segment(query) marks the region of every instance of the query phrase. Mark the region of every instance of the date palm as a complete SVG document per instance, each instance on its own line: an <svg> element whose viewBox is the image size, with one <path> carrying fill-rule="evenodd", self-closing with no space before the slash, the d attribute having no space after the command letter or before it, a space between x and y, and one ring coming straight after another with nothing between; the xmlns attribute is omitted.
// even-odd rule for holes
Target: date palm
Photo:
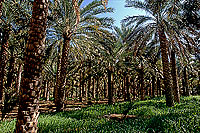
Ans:
<svg viewBox="0 0 200 133"><path fill-rule="evenodd" d="M130 17L126 18L125 20L127 23L127 25L132 25L135 21L136 23L136 27L143 25L146 29L150 30L147 32L156 33L157 33L159 37L160 46L161 50L162 61L163 69L164 83L165 87L166 103L167 106L173 106L174 104L173 94L171 82L170 68L169 63L168 56L168 50L169 44L168 40L166 36L167 27L165 23L167 22L167 18L166 15L168 10L167 9L166 11L168 2L163 1L145 0L144 2L140 1L132 0L127 0L126 3L126 7L133 7L141 9L146 11L149 15L143 16L142 15Z"/></svg>
<svg viewBox="0 0 200 133"><path fill-rule="evenodd" d="M24 74L22 78L22 83L20 92L19 101L18 115L16 125L16 131L17 133L22 132L37 132L37 128L39 113L39 100L41 83L42 60L44 52L44 48L46 29L47 18L48 8L48 0L34 0L33 5L32 16L30 24L30 30L29 35L28 42L26 46L24 58L25 59L24 66Z"/></svg>
<svg viewBox="0 0 200 133"><path fill-rule="evenodd" d="M64 94L68 66L69 62L68 57L70 55L69 51L70 47L78 47L80 40L86 41L85 45L95 33L100 33L104 31L103 27L104 28L107 28L111 26L112 20L113 19L108 18L104 18L96 17L96 15L107 12L111 12L114 10L111 8L106 8L106 11L102 5L101 1L97 0L94 1L90 3L84 7L80 8L83 1L83 0L79 1L75 0L60 0L53 3L52 2L53 5L51 9L52 13L52 17L55 21L55 24L53 21L52 25L52 29L54 33L55 32L58 38L63 40L62 50L62 54L60 62L58 65L59 66L60 64L60 68L57 75L59 75L57 78L57 83L55 91L55 102L57 107L57 111L59 111L63 110Z"/></svg>

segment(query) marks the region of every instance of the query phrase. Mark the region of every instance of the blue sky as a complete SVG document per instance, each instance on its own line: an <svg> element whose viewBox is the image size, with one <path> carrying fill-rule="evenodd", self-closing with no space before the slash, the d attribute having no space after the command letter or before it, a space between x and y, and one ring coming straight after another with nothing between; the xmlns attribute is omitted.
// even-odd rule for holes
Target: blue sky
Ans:
<svg viewBox="0 0 200 133"><path fill-rule="evenodd" d="M114 13L110 14L105 14L105 16L110 16L114 18L115 20L115 25L119 27L120 27L120 21L126 17L128 16L141 15L145 15L145 12L144 11L132 8L128 8L126 7L125 9L125 3L126 5L125 1L127 0L108 0L108 4L107 7L111 7L115 9ZM84 5L94 0L84 0L83 5Z"/></svg>

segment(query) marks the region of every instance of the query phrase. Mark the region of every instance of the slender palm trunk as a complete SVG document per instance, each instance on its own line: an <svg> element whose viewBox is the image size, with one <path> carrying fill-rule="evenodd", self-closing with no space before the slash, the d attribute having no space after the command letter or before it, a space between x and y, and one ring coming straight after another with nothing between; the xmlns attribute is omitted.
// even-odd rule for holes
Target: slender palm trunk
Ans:
<svg viewBox="0 0 200 133"><path fill-rule="evenodd" d="M79 86L79 102L82 102L82 81L83 83L82 78L82 69L81 71L82 67L82 61L81 63L80 73Z"/></svg>
<svg viewBox="0 0 200 133"><path fill-rule="evenodd" d="M54 91L53 96L54 94L53 98L54 96L54 102L57 103L58 98L55 96L58 96L59 85L58 85L60 78L59 80L60 75L61 63L61 53L60 55L61 51L60 44L58 47L58 55L57 68L56 79L56 83L54 87Z"/></svg>
<svg viewBox="0 0 200 133"><path fill-rule="evenodd" d="M112 104L113 102L113 94L112 91L113 93L112 88L112 70L110 66L107 70L108 74L108 104Z"/></svg>
<svg viewBox="0 0 200 133"><path fill-rule="evenodd" d="M144 100L145 99L145 95L144 84L144 76L143 63L141 66L140 76L139 74L140 78L140 88L141 96L141 100Z"/></svg>
<svg viewBox="0 0 200 133"><path fill-rule="evenodd" d="M4 85L4 79L6 78L4 78L6 74L6 66L8 58L7 52L8 48L8 44L9 34L8 34L9 32L7 28L2 28L3 32L2 33L1 48L0 55L0 103L3 99L3 95Z"/></svg>
<svg viewBox="0 0 200 133"><path fill-rule="evenodd" d="M2 44L3 44L3 40L1 43L0 59L0 103L1 103L3 96L3 85L4 73L2 68L3 62L2 57L3 59L3 53L2 55L3 51L2 49L4 48ZM2 14L2 2L4 1L0 1L0 18ZM1 30L0 30L1 32L3 31Z"/></svg>
<svg viewBox="0 0 200 133"><path fill-rule="evenodd" d="M128 101L132 100L130 98L130 78L128 74L126 77L126 100Z"/></svg>
<svg viewBox="0 0 200 133"><path fill-rule="evenodd" d="M96 94L97 94L95 87L95 77L91 78L93 79L93 83L92 87L93 85L92 90L92 97L93 99L96 98Z"/></svg>
<svg viewBox="0 0 200 133"><path fill-rule="evenodd" d="M175 52L173 49L171 52L171 62L172 72L173 86L174 98L175 102L180 103L180 96L178 83L177 78L176 62L175 56Z"/></svg>
<svg viewBox="0 0 200 133"><path fill-rule="evenodd" d="M91 97L92 97L91 90L91 61L89 58L88 64L89 62L88 67L88 82L87 95L87 104L90 105L92 104Z"/></svg>
<svg viewBox="0 0 200 133"><path fill-rule="evenodd" d="M21 83L22 70L23 66L22 63L20 63L18 69L18 71L16 81L16 90L18 94L20 89Z"/></svg>
<svg viewBox="0 0 200 133"><path fill-rule="evenodd" d="M155 88L156 90L155 81L155 77L156 76L152 75L152 97L155 97Z"/></svg>
<svg viewBox="0 0 200 133"><path fill-rule="evenodd" d="M159 28L159 34L160 44L161 50L162 62L163 68L164 84L165 89L166 101L166 105L170 107L172 107L174 104L173 92L171 83L170 70L168 58L168 42L164 32L164 28L165 27L161 26Z"/></svg>
<svg viewBox="0 0 200 133"><path fill-rule="evenodd" d="M185 96L190 96L190 90L188 84L188 78L187 69L188 68L184 67L184 72L183 70L184 78L184 86L183 87L185 91Z"/></svg>
<svg viewBox="0 0 200 133"><path fill-rule="evenodd" d="M122 87L123 98L125 102L126 100L126 74L124 72L123 76Z"/></svg>
<svg viewBox="0 0 200 133"><path fill-rule="evenodd" d="M136 97L136 88L134 79L133 78L131 79L132 85L132 91L133 99L137 98Z"/></svg>
<svg viewBox="0 0 200 133"><path fill-rule="evenodd" d="M99 95L100 90L99 87L100 89L99 84L99 76L97 76L97 80L96 93L96 98L99 99L99 97L100 93Z"/></svg>
<svg viewBox="0 0 200 133"><path fill-rule="evenodd" d="M33 4L32 19L31 18L29 37L25 52L24 74L22 78L22 84L20 92L18 113L16 125L16 133L29 132L37 132L38 128L37 127L39 115L39 100L41 85L41 78L42 66L43 64L42 59L44 55L45 46L46 26L47 21L48 5L48 0L35 0Z"/></svg>
<svg viewBox="0 0 200 133"><path fill-rule="evenodd" d="M103 80L104 82L104 88L103 86L104 90L104 100L107 96L107 92L106 94L107 91L107 88L105 76Z"/></svg>
<svg viewBox="0 0 200 133"><path fill-rule="evenodd" d="M12 89L12 87L14 79L14 69L15 59L13 50L11 50L11 57L10 58L8 72L7 77L7 81L6 88L10 90Z"/></svg>
<svg viewBox="0 0 200 133"><path fill-rule="evenodd" d="M198 73L198 80L199 78L197 89L197 94L200 95L200 70Z"/></svg>
<svg viewBox="0 0 200 133"><path fill-rule="evenodd" d="M84 69L86 68L83 68L82 76L82 80L81 84L82 88L82 101L85 95L85 78L84 80L85 76L85 72L84 74L85 70Z"/></svg>
<svg viewBox="0 0 200 133"><path fill-rule="evenodd" d="M62 51L61 63L60 74L58 78L57 76L58 81L57 79L57 84L58 88L57 91L58 91L55 97L56 97L55 103L56 105L56 111L58 112L63 111L64 107L64 94L66 78L67 71L68 59L68 55L70 43L70 40L72 39L68 38L65 34L64 37L64 43Z"/></svg>
<svg viewBox="0 0 200 133"><path fill-rule="evenodd" d="M157 93L158 91L160 98L161 96L161 89L160 80L158 76L157 78ZM158 94L157 95L158 97Z"/></svg>

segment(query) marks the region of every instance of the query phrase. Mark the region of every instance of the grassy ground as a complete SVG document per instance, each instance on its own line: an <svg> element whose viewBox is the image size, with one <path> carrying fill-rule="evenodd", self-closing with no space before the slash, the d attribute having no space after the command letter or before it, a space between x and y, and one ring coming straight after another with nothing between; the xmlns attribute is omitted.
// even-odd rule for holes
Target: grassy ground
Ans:
<svg viewBox="0 0 200 133"><path fill-rule="evenodd" d="M66 132L103 132L115 132L119 133L128 132L174 132L178 133L183 132L193 132L195 133L200 132L200 96L193 97L181 97L181 104L175 104L175 106L170 108L166 107L164 98L155 98L150 100L133 102L133 107L128 114L133 114L138 117L134 119L128 119L120 122L115 120L109 120L103 116L107 114L118 113L122 113L124 109L128 107L129 103L117 103L113 105L94 105L84 109L80 110L67 112L48 114L44 114L40 115L39 122L39 132L44 133L55 132L59 133ZM9 133L14 131L15 125L15 120L8 122L0 122L0 133Z"/></svg>

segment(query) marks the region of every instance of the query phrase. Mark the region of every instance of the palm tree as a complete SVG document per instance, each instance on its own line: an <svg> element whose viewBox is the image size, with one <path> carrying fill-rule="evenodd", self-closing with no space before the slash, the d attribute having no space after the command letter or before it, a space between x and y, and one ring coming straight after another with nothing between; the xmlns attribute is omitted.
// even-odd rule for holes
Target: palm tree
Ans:
<svg viewBox="0 0 200 133"><path fill-rule="evenodd" d="M146 11L146 12L150 14L147 16L141 16L143 15L130 17L124 20L127 22L127 25L130 25L136 22L136 27L143 25L146 29L150 30L147 32L152 33L157 33L159 37L161 52L163 69L164 83L165 87L166 103L167 106L173 106L174 104L172 87L171 82L170 68L169 63L168 56L168 51L169 43L166 36L167 27L166 24L167 21L165 15L167 12L166 8L167 2L162 1L149 1L147 0L143 2L142 1L128 0L125 2L127 3L126 7L133 7L141 9Z"/></svg>
<svg viewBox="0 0 200 133"><path fill-rule="evenodd" d="M25 59L24 66L24 74L22 78L22 84L20 92L19 102L18 115L16 125L16 131L17 133L22 132L37 132L37 128L39 113L39 100L41 83L42 60L44 52L44 48L46 29L47 18L48 8L48 0L34 0L33 5L32 17L31 20L29 36L28 42L26 46L25 54L24 59Z"/></svg>
<svg viewBox="0 0 200 133"><path fill-rule="evenodd" d="M52 26L58 37L58 38L63 39L62 52L61 60L60 65L60 73L58 78L57 76L57 90L55 90L55 102L57 107L57 111L59 111L63 110L64 94L67 73L69 60L68 61L68 56L71 54L69 50L72 46L76 47L80 44L80 40L82 40L82 42L89 43L86 41L89 41L93 34L102 32L106 29L102 29L112 26L109 24L113 22L113 20L109 18L100 18L96 17L96 15L107 12L111 12L114 10L111 8L107 8L106 11L102 5L101 1L96 0L81 8L80 7L83 1L69 0L61 0L56 2L55 2L53 7L52 10L52 15L53 19L55 16L55 22Z"/></svg>

